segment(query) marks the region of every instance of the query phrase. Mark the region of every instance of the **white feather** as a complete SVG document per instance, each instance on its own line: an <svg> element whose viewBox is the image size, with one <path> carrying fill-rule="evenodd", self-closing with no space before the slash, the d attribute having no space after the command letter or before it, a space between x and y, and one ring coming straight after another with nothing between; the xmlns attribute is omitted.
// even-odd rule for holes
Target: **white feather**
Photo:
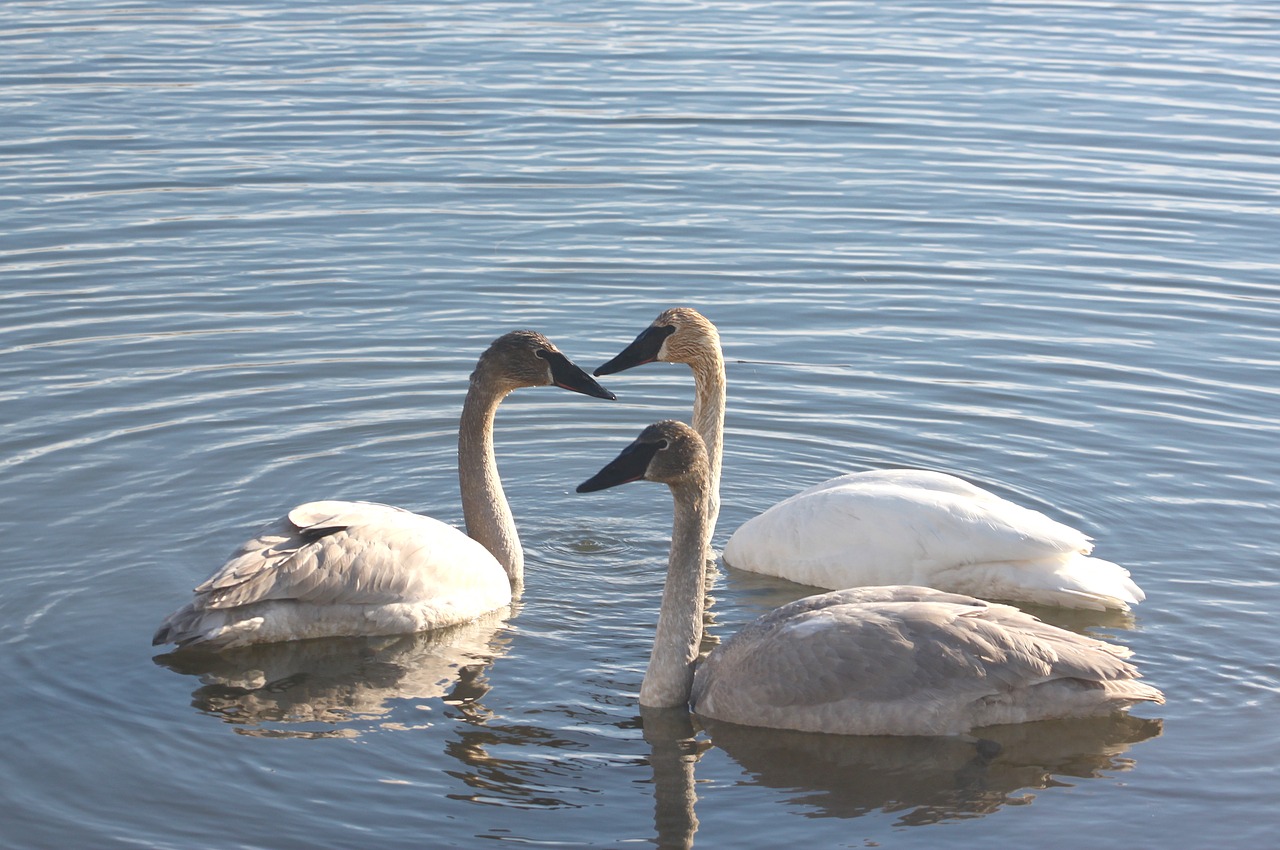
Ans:
<svg viewBox="0 0 1280 850"><path fill-rule="evenodd" d="M510 603L512 586L504 569L486 548L462 532L437 520L388 505L330 500L301 504L241 546L221 569L196 588L196 597L166 619L157 632L156 641L221 649L259 643L324 637L410 633L466 622Z"/></svg>
<svg viewBox="0 0 1280 850"><path fill-rule="evenodd" d="M818 484L777 504L740 526L724 548L725 562L734 567L828 589L887 584L915 584L990 598L1089 608L1126 608L1143 600L1144 594L1120 566L1089 556L1093 545L1085 535L1036 511L1024 508L953 476L918 470L891 470L849 474Z"/></svg>

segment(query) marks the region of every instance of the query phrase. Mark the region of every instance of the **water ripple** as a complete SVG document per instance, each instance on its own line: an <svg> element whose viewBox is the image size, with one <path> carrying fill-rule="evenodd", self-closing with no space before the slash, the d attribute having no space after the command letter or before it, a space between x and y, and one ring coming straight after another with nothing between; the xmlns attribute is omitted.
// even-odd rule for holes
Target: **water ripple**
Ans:
<svg viewBox="0 0 1280 850"><path fill-rule="evenodd" d="M593 499L572 492L651 420L688 415L693 395L688 370L658 365L609 378L616 404L540 390L515 393L498 414L497 456L529 558L528 590L475 699L424 698L391 714L415 735L345 738L321 718L293 741L231 736L209 714L287 705L287 694L193 692L146 660L149 629L257 525L307 497L371 498L458 521L456 417L476 354L504 329L537 327L588 369L610 358L666 305L691 303L718 322L731 363L720 544L740 521L807 484L849 470L907 465L951 471L1086 530L1151 593L1130 622L1066 621L1069 628L1122 630L1148 676L1170 694L1164 739L1128 752L1081 750L1092 790L1074 799L1035 777L1037 823L1114 843L1210 844L1201 823L1253 824L1272 802L1250 792L1277 740L1265 713L1278 676L1269 660L1276 416L1276 207L1280 21L1265 3L1055 3L538 2L300 6L286 1L197 7L44 0L8 3L0 53L0 204L9 227L0 236L0 454L10 561L0 580L0 634L16 696L8 714L13 765L46 764L40 776L0 776L18 794L5 825L29 845L250 843L269 830L280 847L364 843L373 828L389 846L473 843L477 805L484 805L489 839L589 844L652 838L653 805L634 796L654 779L634 706L660 597L671 507L663 488L639 485ZM809 843L844 843L853 816L869 841L903 828L875 801L842 809L803 766L779 784L724 738L697 762L703 841L727 845L804 825ZM804 590L729 572L718 577L712 632L718 636ZM290 687L356 693L368 683L344 671ZM174 777L202 775L209 805L196 812ZM1132 815L1154 798L1172 802L1160 824ZM1103 816L1080 818L1079 800L1106 794ZM132 829L122 826L117 787L131 788ZM1005 807L1001 828L1021 835L1026 818ZM1045 773L1074 770L1045 756Z"/></svg>

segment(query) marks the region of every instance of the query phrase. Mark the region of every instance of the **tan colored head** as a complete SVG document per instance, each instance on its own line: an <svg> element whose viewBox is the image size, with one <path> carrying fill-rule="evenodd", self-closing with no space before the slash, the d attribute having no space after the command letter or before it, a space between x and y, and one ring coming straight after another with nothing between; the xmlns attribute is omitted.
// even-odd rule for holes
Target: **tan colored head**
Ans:
<svg viewBox="0 0 1280 850"><path fill-rule="evenodd" d="M709 360L714 361L720 357L720 340L716 327L694 308L678 307L663 311L637 338L613 359L595 370L595 376L612 374L637 366L656 361L683 363L692 365Z"/></svg>
<svg viewBox="0 0 1280 850"><path fill-rule="evenodd" d="M658 360L666 362L692 363L707 357L708 351L719 352L720 340L716 326L694 308L678 307L666 310L655 319L652 325L675 328L667 338L658 353Z"/></svg>

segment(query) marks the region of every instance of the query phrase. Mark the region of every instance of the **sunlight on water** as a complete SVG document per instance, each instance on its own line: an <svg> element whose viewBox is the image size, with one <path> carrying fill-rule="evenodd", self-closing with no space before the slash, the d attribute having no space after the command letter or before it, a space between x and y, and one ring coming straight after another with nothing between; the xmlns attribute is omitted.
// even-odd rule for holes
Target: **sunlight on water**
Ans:
<svg viewBox="0 0 1280 850"><path fill-rule="evenodd" d="M1273 840L1277 693L1274 554L1276 371L1280 19L1267 3L650 2L627 6L588 3L111 5L89 0L7 3L0 59L0 200L8 226L0 236L0 498L10 539L0 585L0 667L6 686L1 847L456 847L483 839L550 846L739 847L1071 843L1105 846L1260 847ZM497 457L529 562L525 597L506 615L449 634L278 646L195 661L149 647L153 628L251 532L303 500L329 497L386 501L460 525L455 429L470 370L489 340L517 326L539 329L588 370L610 359L666 306L692 304L718 323L728 364L729 401L718 547L740 523L803 487L844 472L911 466L951 472L1092 535L1099 555L1129 568L1149 598L1130 615L1033 609L1044 620L1126 645L1169 702L1121 717L987 729L983 739L846 739L706 724L638 709L672 528L670 496L656 485L593 500L572 492L652 420L688 416L694 393L688 369L661 363L604 379L620 400L607 404L545 389L515 392L497 415ZM704 649L811 589L723 567L717 574Z"/></svg>

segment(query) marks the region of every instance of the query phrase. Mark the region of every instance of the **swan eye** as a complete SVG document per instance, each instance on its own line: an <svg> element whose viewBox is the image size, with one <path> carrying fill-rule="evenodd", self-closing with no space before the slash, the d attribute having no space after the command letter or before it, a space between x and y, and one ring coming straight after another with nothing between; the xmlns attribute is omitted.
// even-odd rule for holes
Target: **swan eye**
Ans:
<svg viewBox="0 0 1280 850"><path fill-rule="evenodd" d="M668 449L670 445L668 440L664 439L658 440L658 449L659 451Z"/></svg>
<svg viewBox="0 0 1280 850"><path fill-rule="evenodd" d="M549 353L547 349L543 348L535 349L535 355L539 358L544 360L548 359Z"/></svg>

